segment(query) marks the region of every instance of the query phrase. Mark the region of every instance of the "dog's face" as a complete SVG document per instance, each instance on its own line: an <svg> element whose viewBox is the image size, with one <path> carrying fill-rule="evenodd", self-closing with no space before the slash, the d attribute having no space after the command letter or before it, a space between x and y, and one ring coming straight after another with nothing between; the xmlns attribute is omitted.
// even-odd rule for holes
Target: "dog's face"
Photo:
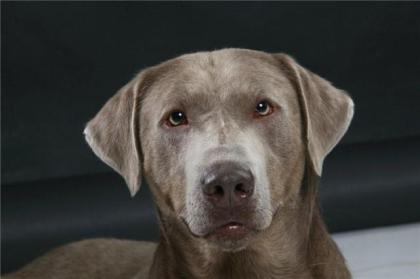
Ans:
<svg viewBox="0 0 420 279"><path fill-rule="evenodd" d="M291 185L298 185L303 175L306 149L310 154L313 167L320 174L323 159L344 133L350 121L352 113L352 102L348 97L325 81L303 69L287 56L244 50L230 50L199 53L182 56L146 70L118 93L88 125L86 130L87 138L93 149L101 158L124 176L133 194L137 191L143 170L161 209L175 216L186 226L192 235L203 238L225 250L236 250L244 248L261 231L269 227L276 212L284 206L291 205L298 196L299 188Z"/></svg>
<svg viewBox="0 0 420 279"><path fill-rule="evenodd" d="M164 194L179 218L185 222L192 234L214 240L226 249L239 244L244 237L264 229L270 225L273 214L286 197L290 169L302 162L302 143L298 100L290 82L278 69L273 58L257 55L238 56L235 52L218 52L211 54L195 54L186 56L170 62L173 68L160 81L150 88L142 103L140 115L141 128L140 139L144 156L144 167L150 178Z"/></svg>

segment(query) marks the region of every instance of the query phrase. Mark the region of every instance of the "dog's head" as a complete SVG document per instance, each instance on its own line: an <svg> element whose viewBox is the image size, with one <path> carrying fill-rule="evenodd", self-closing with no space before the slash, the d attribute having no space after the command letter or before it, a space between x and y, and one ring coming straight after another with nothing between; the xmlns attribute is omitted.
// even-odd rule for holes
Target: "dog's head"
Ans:
<svg viewBox="0 0 420 279"><path fill-rule="evenodd" d="M298 197L300 181L303 176L306 154L314 171L321 176L323 160L345 133L353 115L353 102L343 91L333 87L330 83L300 66L291 58L283 54L269 54L255 51L236 49L227 49L218 51L190 54L179 57L143 71L109 100L96 117L89 122L85 131L86 139L96 154L125 178L132 196L138 191L143 172L147 179L160 209L173 215L186 226L192 235L205 239L225 250L237 250L245 247L256 234L270 226L274 214L284 206L292 204Z"/></svg>

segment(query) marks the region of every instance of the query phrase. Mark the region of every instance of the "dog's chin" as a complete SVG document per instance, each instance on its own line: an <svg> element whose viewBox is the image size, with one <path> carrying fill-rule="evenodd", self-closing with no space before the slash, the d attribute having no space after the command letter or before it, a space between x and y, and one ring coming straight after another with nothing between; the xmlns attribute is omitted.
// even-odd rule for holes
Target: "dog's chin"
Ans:
<svg viewBox="0 0 420 279"><path fill-rule="evenodd" d="M193 236L204 240L213 247L225 251L234 252L242 250L246 248L257 238L260 233L268 228L271 224L272 216L268 218L259 218L261 219L253 218L227 218L224 220L216 220L212 222L204 222L200 224L193 223L189 223L183 220L185 225Z"/></svg>
<svg viewBox="0 0 420 279"><path fill-rule="evenodd" d="M247 248L250 242L251 241L243 240L245 239L237 240L229 240L211 239L213 240L208 240L208 243L215 249L216 249L220 250L224 252L237 252L243 250Z"/></svg>
<svg viewBox="0 0 420 279"><path fill-rule="evenodd" d="M252 238L257 234L256 230L239 223L231 222L218 227L213 230L208 234L204 238L214 247L220 249L224 251L234 252L239 251L244 249L252 242Z"/></svg>
<svg viewBox="0 0 420 279"><path fill-rule="evenodd" d="M250 226L241 223L235 222L231 222L218 226L213 227L204 234L199 237L204 239L213 247L220 250L225 251L234 252L239 251L244 249L251 243L253 238L258 234L258 230Z"/></svg>

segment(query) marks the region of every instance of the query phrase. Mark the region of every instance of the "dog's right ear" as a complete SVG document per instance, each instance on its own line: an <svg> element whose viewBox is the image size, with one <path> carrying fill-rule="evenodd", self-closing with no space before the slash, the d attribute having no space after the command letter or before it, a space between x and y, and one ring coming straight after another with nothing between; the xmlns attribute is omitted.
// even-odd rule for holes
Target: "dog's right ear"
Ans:
<svg viewBox="0 0 420 279"><path fill-rule="evenodd" d="M89 121L84 131L86 140L96 155L103 161L123 176L128 186L132 197L136 194L140 187L142 172L139 136L139 95L141 90L145 73L142 72L130 82L118 91L102 108L93 119Z"/></svg>
<svg viewBox="0 0 420 279"><path fill-rule="evenodd" d="M301 110L304 117L305 127L304 126L307 147L313 167L316 173L321 177L323 163L324 159L344 135L348 128L352 119L354 111L354 104L352 100L344 91L334 87L331 83L301 66L290 56L281 53L275 54L275 58L280 62L282 67L294 82L300 100Z"/></svg>

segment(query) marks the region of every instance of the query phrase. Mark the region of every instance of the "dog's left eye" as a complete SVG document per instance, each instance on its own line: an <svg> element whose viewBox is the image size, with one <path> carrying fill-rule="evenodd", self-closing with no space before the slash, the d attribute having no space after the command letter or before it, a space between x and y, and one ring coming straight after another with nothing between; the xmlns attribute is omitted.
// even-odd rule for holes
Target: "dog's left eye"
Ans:
<svg viewBox="0 0 420 279"><path fill-rule="evenodd" d="M261 101L256 105L255 112L257 116L266 116L272 113L273 111L273 107L266 101Z"/></svg>
<svg viewBox="0 0 420 279"><path fill-rule="evenodd" d="M173 127L182 125L186 125L188 123L187 118L184 112L180 111L174 111L170 113L167 120L168 125Z"/></svg>

